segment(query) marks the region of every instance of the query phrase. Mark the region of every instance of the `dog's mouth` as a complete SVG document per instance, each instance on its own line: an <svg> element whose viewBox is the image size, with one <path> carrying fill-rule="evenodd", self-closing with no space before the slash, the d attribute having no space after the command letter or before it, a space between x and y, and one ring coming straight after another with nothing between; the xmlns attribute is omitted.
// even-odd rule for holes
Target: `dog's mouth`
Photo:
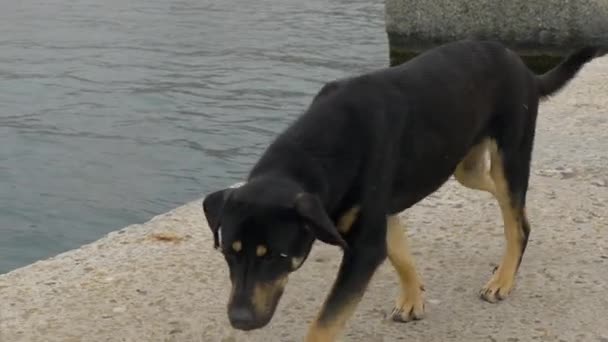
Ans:
<svg viewBox="0 0 608 342"><path fill-rule="evenodd" d="M269 323L273 316L274 312L268 314L264 314L260 315L250 308L236 308L234 309L229 309L229 320L232 327L239 330L248 331L258 329L265 327Z"/></svg>
<svg viewBox="0 0 608 342"><path fill-rule="evenodd" d="M287 281L287 275L272 282L256 284L253 288L251 295L246 297L248 300L240 300L236 301L231 298L228 308L228 315L230 323L233 328L246 331L263 328L270 322L273 316L284 291L284 287ZM244 298L241 295L236 297Z"/></svg>

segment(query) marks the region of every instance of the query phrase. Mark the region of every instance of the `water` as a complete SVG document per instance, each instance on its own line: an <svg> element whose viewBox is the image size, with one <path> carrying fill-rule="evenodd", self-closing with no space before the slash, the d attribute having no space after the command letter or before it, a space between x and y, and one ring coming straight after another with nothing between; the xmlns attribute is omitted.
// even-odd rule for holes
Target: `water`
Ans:
<svg viewBox="0 0 608 342"><path fill-rule="evenodd" d="M147 0L25 0L0 2L0 273L87 243L128 224L137 223L241 179L269 141L303 110L324 81L388 65L383 1L355 0L197 0L175 1Z"/></svg>

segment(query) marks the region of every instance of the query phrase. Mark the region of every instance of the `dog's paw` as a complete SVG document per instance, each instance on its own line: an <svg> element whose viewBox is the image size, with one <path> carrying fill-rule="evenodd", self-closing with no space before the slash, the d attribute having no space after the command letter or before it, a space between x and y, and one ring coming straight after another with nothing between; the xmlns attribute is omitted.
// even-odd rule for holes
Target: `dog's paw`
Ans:
<svg viewBox="0 0 608 342"><path fill-rule="evenodd" d="M419 320L423 318L425 313L425 306L424 297L422 291L420 291L414 296L402 296L397 302L391 314L391 319L396 322L409 322L415 320Z"/></svg>
<svg viewBox="0 0 608 342"><path fill-rule="evenodd" d="M484 300L491 303L495 303L504 299L510 294L514 286L514 281L513 277L501 276L500 272L496 272L484 287L480 290L480 297Z"/></svg>

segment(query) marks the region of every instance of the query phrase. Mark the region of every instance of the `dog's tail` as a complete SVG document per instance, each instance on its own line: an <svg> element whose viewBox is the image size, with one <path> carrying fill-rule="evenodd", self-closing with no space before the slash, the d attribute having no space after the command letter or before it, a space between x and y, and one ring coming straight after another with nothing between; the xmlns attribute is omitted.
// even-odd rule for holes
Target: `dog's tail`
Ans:
<svg viewBox="0 0 608 342"><path fill-rule="evenodd" d="M597 57L605 55L608 51L608 49L593 46L590 46L579 49L571 54L557 66L544 74L537 77L539 90L541 97L546 97L562 89L570 80L574 78L581 68L587 63Z"/></svg>

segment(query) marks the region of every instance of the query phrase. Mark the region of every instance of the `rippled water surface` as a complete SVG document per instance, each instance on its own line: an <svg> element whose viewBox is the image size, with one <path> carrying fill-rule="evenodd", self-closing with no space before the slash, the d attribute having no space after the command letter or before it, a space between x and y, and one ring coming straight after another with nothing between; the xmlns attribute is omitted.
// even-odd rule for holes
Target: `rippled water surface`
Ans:
<svg viewBox="0 0 608 342"><path fill-rule="evenodd" d="M200 0L196 1L122 0L25 0L0 2L0 273L99 238L106 233L129 224L142 222L154 215L204 195L208 191L240 180L273 136L301 112L324 81L388 65L383 2L363 0L308 1L284 0Z"/></svg>

